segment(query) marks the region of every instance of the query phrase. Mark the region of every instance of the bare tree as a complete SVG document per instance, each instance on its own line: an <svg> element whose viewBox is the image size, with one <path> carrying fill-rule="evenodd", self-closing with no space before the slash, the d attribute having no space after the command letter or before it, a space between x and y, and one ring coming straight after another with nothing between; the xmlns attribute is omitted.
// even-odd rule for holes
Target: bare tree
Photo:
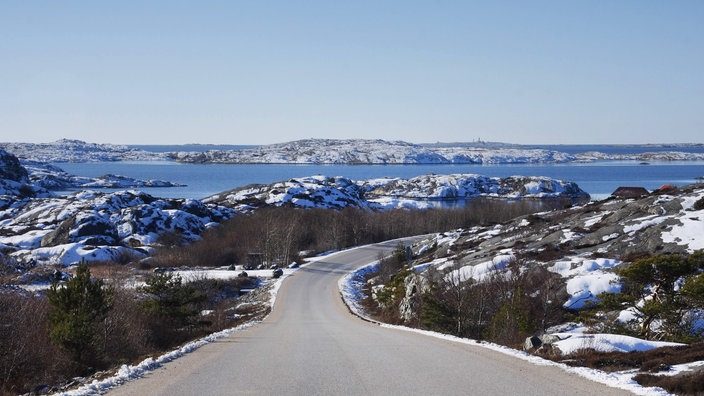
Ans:
<svg viewBox="0 0 704 396"><path fill-rule="evenodd" d="M474 269L470 266L463 267L459 260L455 259L443 277L447 294L447 299L454 311L456 326L455 331L457 336L462 336L465 331L465 324L468 318L470 299L471 294L470 291L474 282L473 277Z"/></svg>

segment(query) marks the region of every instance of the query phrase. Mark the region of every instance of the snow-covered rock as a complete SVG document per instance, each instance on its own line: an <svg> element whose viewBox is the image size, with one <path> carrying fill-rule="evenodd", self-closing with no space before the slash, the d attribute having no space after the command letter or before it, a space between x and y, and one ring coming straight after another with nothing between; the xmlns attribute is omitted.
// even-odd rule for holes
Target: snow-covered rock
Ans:
<svg viewBox="0 0 704 396"><path fill-rule="evenodd" d="M520 257L521 271L531 271L540 267L559 276L563 282L556 295L560 304L567 309L581 309L598 299L599 294L620 292L622 286L616 270L628 264L629 257L663 254L690 254L704 248L704 209L697 203L704 199L704 184L683 187L665 194L657 192L638 199L611 198L559 211L539 213L518 218L513 221L493 226L479 226L440 235L425 244L433 249L418 249L433 253L422 258L416 268L417 274L429 277L438 272L450 278L479 282L508 273L507 257ZM595 342L601 350L619 349L613 344L632 341L583 338L579 341ZM637 318L631 313L624 311L618 315L618 321L625 322ZM570 350L577 346L573 340L559 344L560 349ZM529 295L538 291L526 290Z"/></svg>
<svg viewBox="0 0 704 396"><path fill-rule="evenodd" d="M559 340L551 344L556 348L564 355L566 355L587 349L594 350L600 352L621 352L644 351L667 346L681 346L685 344L670 342L646 340L624 335L612 334L588 334L577 332L573 333L555 333L550 335L559 338Z"/></svg>
<svg viewBox="0 0 704 396"><path fill-rule="evenodd" d="M313 207L339 209L347 207L369 207L368 203L364 200L362 188L349 179L342 177L311 176L307 177L292 179L267 185L252 185L236 189L206 198L203 202L213 202L223 205L232 207L239 211L245 211L266 206L291 206L307 208Z"/></svg>
<svg viewBox="0 0 704 396"><path fill-rule="evenodd" d="M406 179L377 179L367 182L363 182L368 197L389 197L415 199L443 200L468 199L480 196L502 198L571 198L588 201L590 196L574 183L543 177L531 177L515 176L506 178L488 177L480 175L466 174L436 175L432 174Z"/></svg>
<svg viewBox="0 0 704 396"><path fill-rule="evenodd" d="M218 194L205 199L205 202L213 202L234 208L241 211L267 206L317 207L339 209L350 206L368 209L419 208L428 207L427 201L465 200L478 197L513 199L529 198L534 199L566 199L576 202L587 202L590 196L574 183L539 177L513 177L502 179L470 174L455 174L453 175L428 175L416 177L411 179L385 178L355 181L342 177L315 176L292 179L267 185L252 185Z"/></svg>
<svg viewBox="0 0 704 396"><path fill-rule="evenodd" d="M643 162L654 161L699 161L704 160L704 153L696 153L681 151L656 151L654 152L649 152L625 154L609 154L598 152L588 152L577 154L576 153L575 158L580 161L639 161Z"/></svg>
<svg viewBox="0 0 704 396"><path fill-rule="evenodd" d="M31 183L28 172L21 164L17 157L12 154L0 149L0 209L10 206L18 199L32 197L39 195L47 196L48 192L41 187L35 186Z"/></svg>
<svg viewBox="0 0 704 396"><path fill-rule="evenodd" d="M95 162L162 160L167 159L164 154L135 149L122 145L88 143L80 140L62 139L51 143L0 143L0 148L12 153L22 160L30 160L49 163L64 162Z"/></svg>
<svg viewBox="0 0 704 396"><path fill-rule="evenodd" d="M187 241L195 240L207 228L233 216L233 212L227 208L194 200L182 199L160 199L139 191L122 191L108 194L91 191L82 191L65 197L38 198L24 201L22 205L11 206L0 211L0 250L12 257L18 262L67 265L85 258L89 260L103 260L114 259L125 253L142 256L149 252L150 247L157 243L157 237L166 232L177 232Z"/></svg>
<svg viewBox="0 0 704 396"><path fill-rule="evenodd" d="M559 163L579 161L614 160L651 161L694 160L704 160L704 153L688 152L691 148L699 149L701 145L692 144L670 145L671 151L656 151L633 154L609 154L598 152L588 152L572 154L550 149L542 149L514 144L483 142L457 143L414 144L402 141L392 141L365 139L308 139L244 149L221 149L207 150L205 145L202 151L176 151L168 153L151 152L120 145L87 143L79 140L63 139L52 143L0 143L0 148L12 153L21 159L45 162L138 161L159 160L170 160L188 163L247 163L328 164L488 164L511 163ZM662 148L662 146L652 146L653 150ZM645 151L651 146L641 146Z"/></svg>
<svg viewBox="0 0 704 396"><path fill-rule="evenodd" d="M170 158L180 162L195 163L285 163L308 164L423 164L518 163L563 162L575 160L575 157L568 154L550 150L513 148L508 148L501 145L497 146L468 147L467 145L457 145L452 147L416 144L400 141L393 141L358 139L341 140L337 139L307 139L285 143L268 145L243 150L211 150L203 152L179 152L169 153Z"/></svg>
<svg viewBox="0 0 704 396"><path fill-rule="evenodd" d="M57 166L46 163L26 160L21 162L23 167L26 168L29 175L29 180L35 185L40 186L48 190L91 189L101 188L122 189L127 189L157 187L181 187L184 185L163 180L144 180L136 179L119 175L108 174L95 178L91 177L79 176L70 174Z"/></svg>

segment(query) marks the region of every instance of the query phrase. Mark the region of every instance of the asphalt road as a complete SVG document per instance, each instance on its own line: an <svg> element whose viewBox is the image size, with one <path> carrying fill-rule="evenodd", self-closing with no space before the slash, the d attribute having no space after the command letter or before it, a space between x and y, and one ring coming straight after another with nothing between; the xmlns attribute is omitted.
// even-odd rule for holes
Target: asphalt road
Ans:
<svg viewBox="0 0 704 396"><path fill-rule="evenodd" d="M247 394L278 395L573 395L621 395L630 393L594 382L551 366L537 366L516 358L480 347L462 344L404 331L384 328L352 316L340 298L337 282L340 277L359 266L376 260L380 252L388 252L394 248L394 242L339 253L303 267L287 278L280 289L274 309L267 319L258 325L219 340L171 362L139 379L112 390L110 395L224 395Z"/></svg>

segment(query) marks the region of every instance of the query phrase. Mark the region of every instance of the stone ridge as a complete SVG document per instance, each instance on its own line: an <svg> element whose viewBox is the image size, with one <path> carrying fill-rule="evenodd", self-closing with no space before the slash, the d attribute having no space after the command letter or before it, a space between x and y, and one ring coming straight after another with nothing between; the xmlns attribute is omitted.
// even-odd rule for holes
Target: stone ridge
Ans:
<svg viewBox="0 0 704 396"><path fill-rule="evenodd" d="M252 185L228 191L208 197L204 201L231 207L238 211L246 211L269 206L316 207L339 209L349 206L375 210L399 208L426 208L432 206L428 201L464 200L479 197L506 199L565 199L573 203L586 203L591 197L574 183L543 177L521 177L497 178L471 174L454 174L452 175L423 175L411 179L391 178L383 178L355 181L339 176L335 177L315 176L292 179L266 185Z"/></svg>

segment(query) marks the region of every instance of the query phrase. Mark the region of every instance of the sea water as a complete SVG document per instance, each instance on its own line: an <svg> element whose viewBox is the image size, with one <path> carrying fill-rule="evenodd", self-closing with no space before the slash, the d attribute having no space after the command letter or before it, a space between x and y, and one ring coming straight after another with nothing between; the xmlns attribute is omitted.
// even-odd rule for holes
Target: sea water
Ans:
<svg viewBox="0 0 704 396"><path fill-rule="evenodd" d="M158 161L150 162L61 163L56 165L75 175L96 177L111 173L138 179L159 179L187 185L183 187L159 188L140 188L145 192L158 197L200 199L235 188L253 184L266 184L298 177L317 175L332 176L342 176L355 180L383 177L395 177L408 178L428 174L451 174L456 173L475 174L493 177L524 176L543 176L575 182L595 199L607 198L618 186L640 186L653 191L666 183L680 186L694 183L704 176L704 161L681 161L651 162L646 165L636 161L602 161L587 163L543 164L495 164L487 165L465 164L391 165L307 165L261 164L185 164Z"/></svg>

